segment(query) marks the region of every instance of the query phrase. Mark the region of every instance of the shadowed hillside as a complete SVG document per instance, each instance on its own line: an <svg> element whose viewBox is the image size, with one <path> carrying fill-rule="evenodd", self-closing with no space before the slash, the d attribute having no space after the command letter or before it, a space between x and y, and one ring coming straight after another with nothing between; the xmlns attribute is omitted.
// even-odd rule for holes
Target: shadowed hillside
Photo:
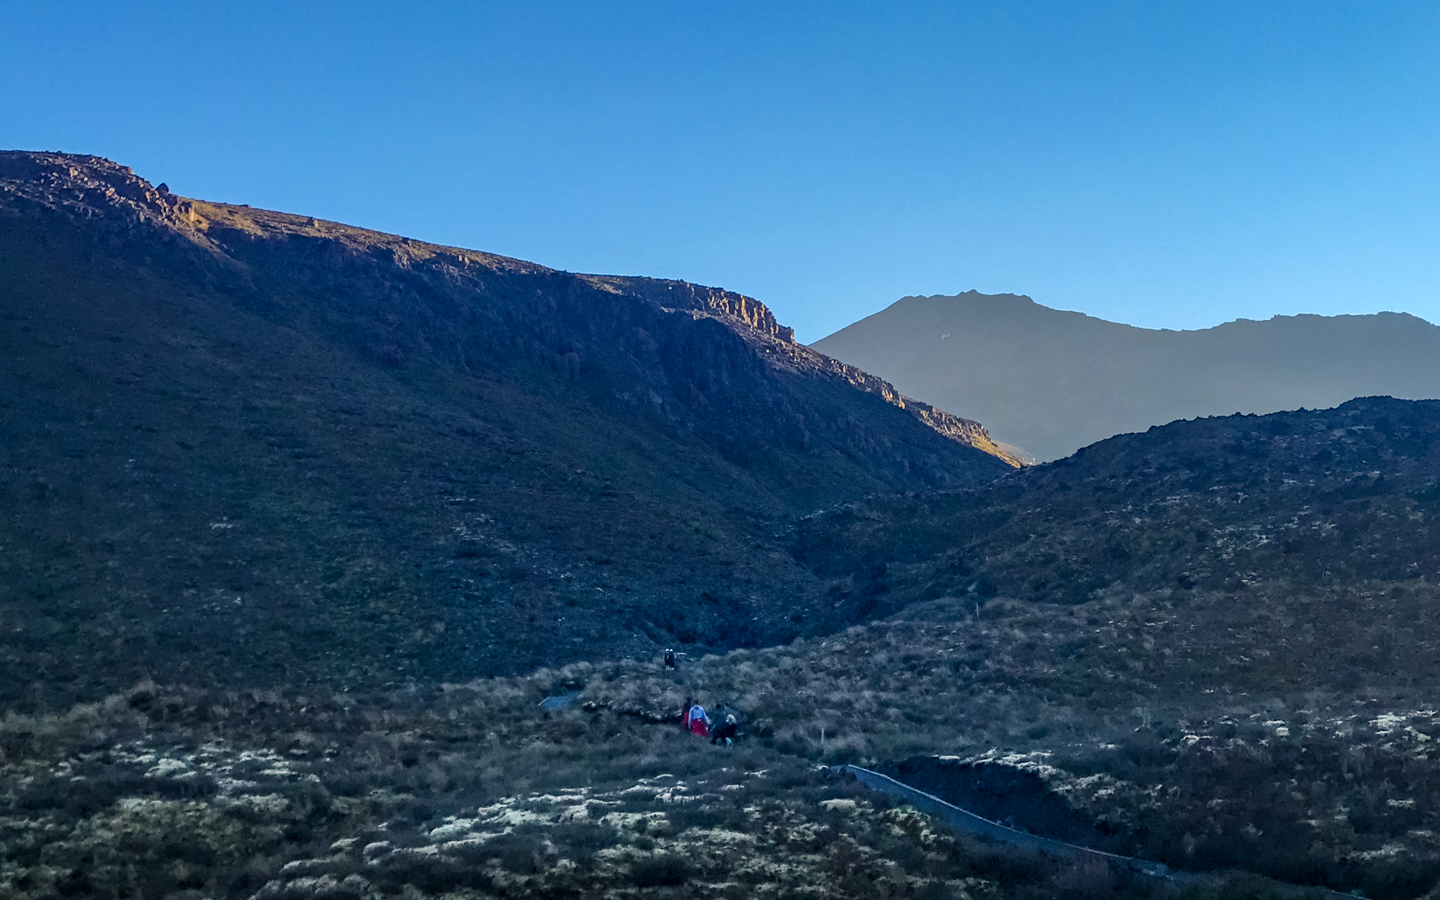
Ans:
<svg viewBox="0 0 1440 900"><path fill-rule="evenodd" d="M1099 442L1066 459L1025 470L1010 479L973 490L872 498L806 518L797 525L795 553L805 565L863 591L884 593L896 605L927 596L1004 596L1035 602L1082 603L1116 591L1244 591L1262 582L1280 582L1302 591L1383 580L1440 579L1440 539L1430 523L1440 515L1440 402L1361 398L1333 409L1183 421Z"/></svg>
<svg viewBox="0 0 1440 900"><path fill-rule="evenodd" d="M1440 398L1440 328L1407 314L1326 317L1306 315L1259 321L1242 320L1199 331L1153 331L1044 307L1021 295L982 295L973 291L955 296L909 297L816 343L815 348L892 381L903 392L980 417L999 439L1043 460L1057 459L1104 438L1186 418L1334 406L1359 396L1385 395L1413 399Z"/></svg>
<svg viewBox="0 0 1440 900"><path fill-rule="evenodd" d="M720 896L1210 898L1307 896L1292 885L1322 885L1384 900L1431 897L1440 874L1440 616L1440 404L1368 396L1333 409L1183 421L1105 440L1060 461L1014 471L978 425L905 400L887 384L797 345L753 299L677 282L584 276L295 217L175 198L103 160L10 153L0 168L0 644L0 894L33 900L73 897L268 900L411 897ZM1020 827L1161 862L1189 874L1175 882L1021 853L963 836L820 765L853 762L890 770ZM737 744L712 745L677 725L686 698L739 715ZM680 647L678 668L661 667L660 641Z"/></svg>
<svg viewBox="0 0 1440 900"><path fill-rule="evenodd" d="M1012 470L979 425L903 399L888 384L798 345L762 304L736 294L681 282L575 275L492 255L431 245L302 217L182 199L103 159L7 152L0 159L0 491L7 514L0 523L0 677L8 703L92 697L146 675L191 683L377 684L511 672L605 653L652 652L657 640L729 648L836 627L834 615L807 609L799 588L809 574L754 541L770 522L867 493L979 483Z"/></svg>
<svg viewBox="0 0 1440 900"><path fill-rule="evenodd" d="M1180 422L1102 441L1072 456L975 489L869 498L802 519L794 528L792 551L837 599L869 598L875 607L865 627L771 651L740 651L714 667L714 693L766 711L777 747L831 761L898 762L912 757L959 754L972 765L1004 764L1037 774L1072 807L1095 821L1100 846L1194 870L1239 867L1295 883L1323 884L1376 897L1429 897L1440 871L1434 836L1440 825L1440 718L1433 703L1440 683L1440 402L1361 398L1334 409ZM1006 803L992 813L1021 814Z"/></svg>
<svg viewBox="0 0 1440 900"><path fill-rule="evenodd" d="M520 898L674 889L677 896L785 896L807 886L822 895L942 897L1315 897L1234 870L1393 900L1430 896L1440 874L1440 719L1433 702L1440 685L1440 555L1431 526L1440 509L1440 403L1368 398L1331 410L1182 422L1102 442L1071 458L970 489L871 497L775 526L774 538L814 580L810 608L866 609L864 623L837 632L682 661L674 671L650 657L581 662L516 678L385 692L207 690L149 684L52 716L7 716L0 727L0 887L27 899L81 894L191 898L186 889L239 898L437 896L464 889ZM962 838L815 765L850 762L887 769L987 814L1035 832L1161 862L1196 875L1174 885L1127 877L1108 866L1068 867ZM685 697L739 710L744 728L735 749L715 748L677 725ZM541 697L579 694L569 709L540 710Z"/></svg>

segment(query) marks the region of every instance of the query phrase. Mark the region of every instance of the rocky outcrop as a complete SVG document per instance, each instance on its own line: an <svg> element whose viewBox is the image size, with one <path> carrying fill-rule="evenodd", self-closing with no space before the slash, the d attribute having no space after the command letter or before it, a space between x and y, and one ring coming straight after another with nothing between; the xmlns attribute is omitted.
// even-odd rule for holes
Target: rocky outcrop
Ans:
<svg viewBox="0 0 1440 900"><path fill-rule="evenodd" d="M794 344L794 329L779 324L770 310L761 302L749 297L721 289L668 280L603 276L590 276L591 282L636 295L661 306L711 313L739 322L763 336L774 338L784 343Z"/></svg>
<svg viewBox="0 0 1440 900"><path fill-rule="evenodd" d="M683 283L645 279L595 278L597 282L644 297L661 305L710 314L745 326L752 332L749 336L777 364L788 366L798 371L834 379L882 399L893 406L910 411L913 416L942 435L990 454L1016 467L1021 465L1019 458L995 443L983 425L904 396L885 380L794 341L794 329L778 324L770 310L757 300L732 292Z"/></svg>
<svg viewBox="0 0 1440 900"><path fill-rule="evenodd" d="M63 154L0 151L0 208L15 216L39 206L90 223L127 230L145 226L169 228L193 238L197 236L198 217L192 202L152 186L129 168L99 157Z"/></svg>

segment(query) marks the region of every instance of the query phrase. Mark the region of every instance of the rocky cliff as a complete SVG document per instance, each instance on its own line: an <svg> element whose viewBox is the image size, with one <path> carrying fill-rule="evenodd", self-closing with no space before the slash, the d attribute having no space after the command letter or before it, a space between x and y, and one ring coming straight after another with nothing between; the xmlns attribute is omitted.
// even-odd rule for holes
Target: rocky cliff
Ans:
<svg viewBox="0 0 1440 900"><path fill-rule="evenodd" d="M649 653L656 643L720 647L769 642L848 625L848 612L808 597L809 575L764 538L779 520L870 493L979 484L1014 470L978 425L905 400L889 384L797 344L762 303L730 292L675 281L571 274L475 251L438 246L305 217L182 198L106 160L57 154L0 153L0 495L13 514L0 524L4 594L0 665L17 687L41 670L49 692L83 698L150 673L167 680L363 684L494 674L607 653Z"/></svg>

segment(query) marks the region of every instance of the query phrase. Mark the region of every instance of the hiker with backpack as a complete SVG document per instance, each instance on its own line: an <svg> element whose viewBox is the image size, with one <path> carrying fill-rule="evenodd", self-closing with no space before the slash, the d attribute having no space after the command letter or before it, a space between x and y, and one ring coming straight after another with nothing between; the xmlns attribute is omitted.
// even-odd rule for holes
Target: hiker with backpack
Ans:
<svg viewBox="0 0 1440 900"><path fill-rule="evenodd" d="M710 741L712 745L723 742L723 747L732 747L738 731L738 720L734 713L729 713L725 715L723 723L713 730Z"/></svg>

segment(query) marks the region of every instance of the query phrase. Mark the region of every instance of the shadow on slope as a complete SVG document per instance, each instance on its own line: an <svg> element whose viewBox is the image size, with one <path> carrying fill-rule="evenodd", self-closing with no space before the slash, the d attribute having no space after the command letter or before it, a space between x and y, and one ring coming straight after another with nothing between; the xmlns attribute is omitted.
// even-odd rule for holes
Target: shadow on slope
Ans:
<svg viewBox="0 0 1440 900"><path fill-rule="evenodd" d="M1440 402L1363 398L1330 410L1227 417L1173 423L1138 435L1122 435L979 490L871 498L806 518L795 529L794 556L838 589L852 593L883 590L898 604L944 595L1005 596L1040 602L1079 603L1110 589L1241 592L1262 581L1308 586L1440 577L1440 534L1427 524L1440 514Z"/></svg>
<svg viewBox="0 0 1440 900"><path fill-rule="evenodd" d="M1 522L0 701L32 707L101 696L145 676L193 684L357 688L508 673L580 658L651 651L658 642L734 648L835 628L845 620L806 601L810 575L796 568L772 535L784 518L869 492L983 481L1012 470L983 446L980 426L904 401L885 383L798 346L760 303L728 292L678 282L590 277L299 217L175 198L105 160L44 154L1 154L0 179L0 497L10 513Z"/></svg>

